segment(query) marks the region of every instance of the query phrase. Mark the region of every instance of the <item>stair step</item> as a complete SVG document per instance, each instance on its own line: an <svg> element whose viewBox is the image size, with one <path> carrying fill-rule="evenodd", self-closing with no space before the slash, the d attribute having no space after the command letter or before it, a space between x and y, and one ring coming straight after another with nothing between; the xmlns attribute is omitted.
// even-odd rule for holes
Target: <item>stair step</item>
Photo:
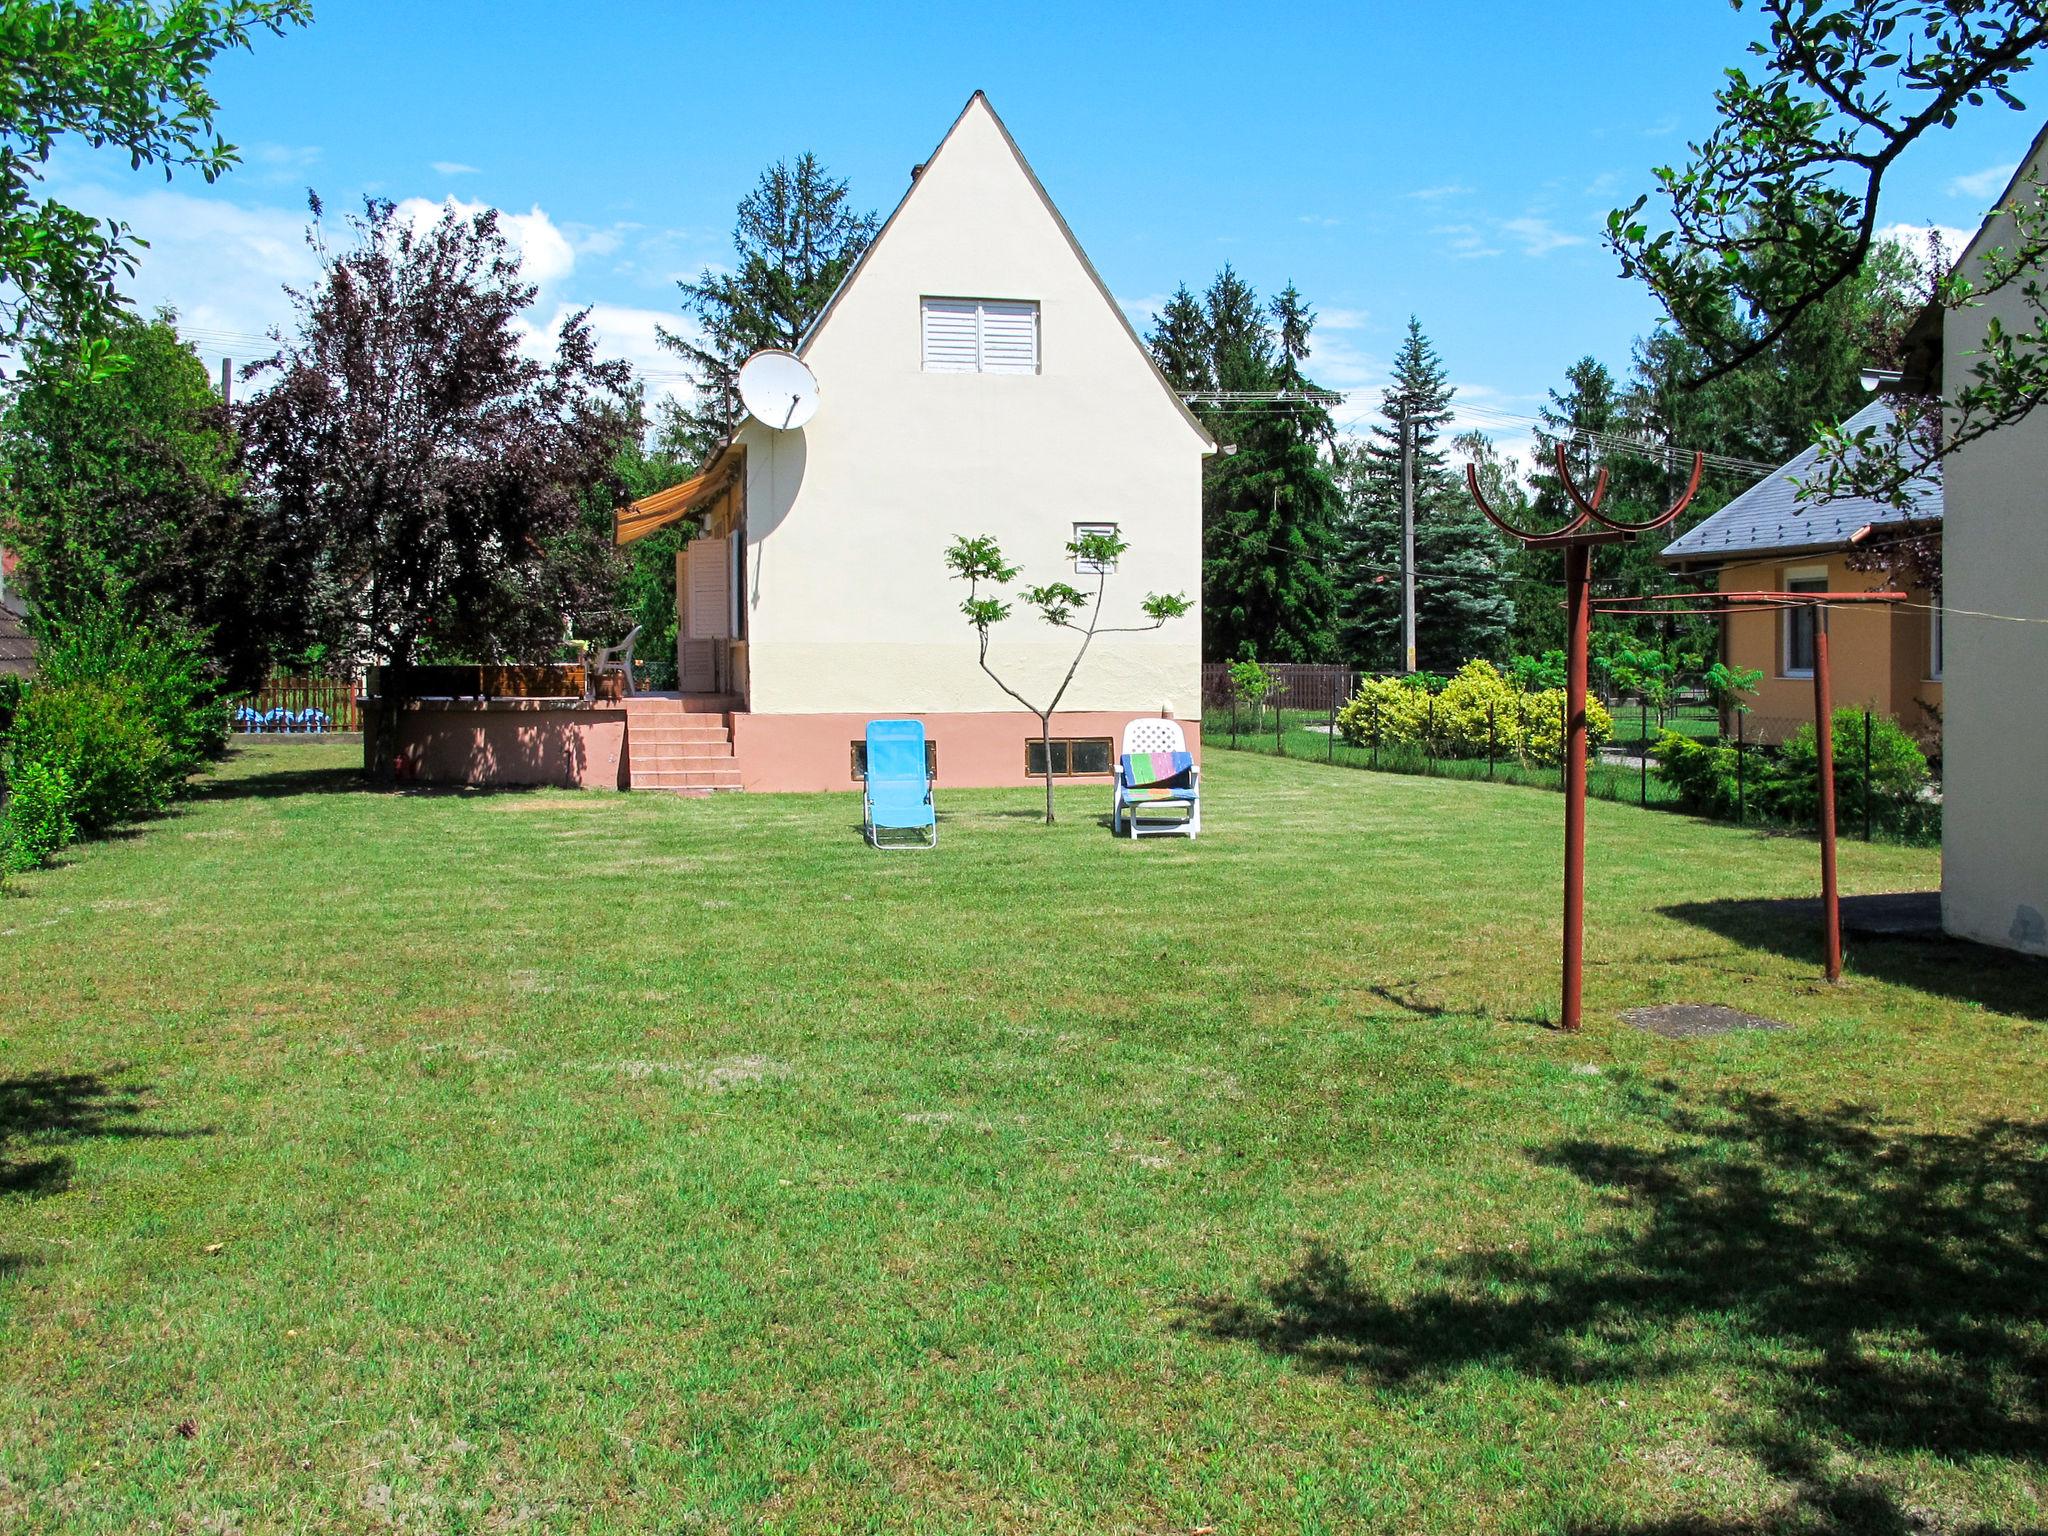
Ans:
<svg viewBox="0 0 2048 1536"><path fill-rule="evenodd" d="M687 788L691 787L718 788L722 787L739 788L742 782L736 768L723 771L707 770L661 769L647 772L635 771L631 776L631 788Z"/></svg>
<svg viewBox="0 0 2048 1536"><path fill-rule="evenodd" d="M713 771L736 767L733 757L729 749L724 753L701 753L633 754L629 764L634 774L675 769Z"/></svg>

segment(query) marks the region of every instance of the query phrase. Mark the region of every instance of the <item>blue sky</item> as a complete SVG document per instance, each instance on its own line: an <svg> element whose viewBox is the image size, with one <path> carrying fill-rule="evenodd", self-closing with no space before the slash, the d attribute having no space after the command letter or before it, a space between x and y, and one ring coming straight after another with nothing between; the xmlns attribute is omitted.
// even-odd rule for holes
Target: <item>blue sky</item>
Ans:
<svg viewBox="0 0 2048 1536"><path fill-rule="evenodd" d="M1470 405L1530 413L1572 360L1589 352L1619 369L1654 312L1600 244L1601 221L1710 124L1711 90L1758 23L1719 0L1561 0L1527 3L1292 5L1270 16L1247 6L669 4L318 0L316 22L220 67L221 124L246 164L213 187L68 155L52 179L85 209L125 217L154 245L132 290L144 302L175 304L213 356L287 316L279 284L306 279L304 188L316 186L332 211L363 195L490 202L507 212L542 291L532 319L544 331L565 307L593 304L604 345L669 385L676 365L653 346L654 325L678 320L674 279L727 258L733 207L767 162L811 148L852 185L856 200L885 213L973 89L985 88L1105 277L1137 319L1182 280L1198 288L1227 260L1264 292L1293 279L1324 317L1314 369L1329 386L1362 392L1345 416L1369 411L1408 314L1418 314ZM1885 222L1972 228L2041 123L2041 111L1983 110L1904 160L1881 213Z"/></svg>

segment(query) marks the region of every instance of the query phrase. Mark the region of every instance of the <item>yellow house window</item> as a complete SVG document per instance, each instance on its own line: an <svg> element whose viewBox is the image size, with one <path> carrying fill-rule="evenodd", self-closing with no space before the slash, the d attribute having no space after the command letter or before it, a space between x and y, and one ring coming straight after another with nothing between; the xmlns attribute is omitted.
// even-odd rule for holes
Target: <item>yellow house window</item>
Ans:
<svg viewBox="0 0 2048 1536"><path fill-rule="evenodd" d="M1802 605L1784 610L1782 617L1781 675L1789 678L1812 677L1815 663L1815 636L1819 619L1818 610L1810 606ZM1783 590L1792 593L1824 593L1829 589L1825 569L1787 572Z"/></svg>

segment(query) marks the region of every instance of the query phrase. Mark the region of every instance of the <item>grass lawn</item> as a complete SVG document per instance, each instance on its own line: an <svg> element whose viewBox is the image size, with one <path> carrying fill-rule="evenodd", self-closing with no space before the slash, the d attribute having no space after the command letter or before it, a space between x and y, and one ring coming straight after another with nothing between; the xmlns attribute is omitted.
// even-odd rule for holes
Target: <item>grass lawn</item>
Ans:
<svg viewBox="0 0 2048 1536"><path fill-rule="evenodd" d="M1758 904L1815 887L1815 846L1610 803L1592 806L1588 1031L1555 1034L1558 796L1214 752L1202 841L1113 842L1102 790L1064 792L1056 829L1033 823L1034 791L943 792L939 851L878 855L859 842L857 798L364 792L343 746L254 746L179 812L20 882L0 910L0 1530L110 1531L1731 1532L1989 1532L2041 1527L2048 1498L2048 968L1946 943L1857 944L1839 990L1819 983L1814 935ZM1794 1026L1680 1043L1619 1026L1617 1009L1667 999L1732 1003ZM1923 889L1937 878L1932 851L1845 844L1845 890Z"/></svg>

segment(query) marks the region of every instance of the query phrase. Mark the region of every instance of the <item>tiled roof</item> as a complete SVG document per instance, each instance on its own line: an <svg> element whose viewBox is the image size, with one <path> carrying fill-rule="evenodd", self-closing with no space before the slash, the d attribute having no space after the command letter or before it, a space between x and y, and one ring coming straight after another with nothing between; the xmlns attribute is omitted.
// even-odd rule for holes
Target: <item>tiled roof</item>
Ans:
<svg viewBox="0 0 2048 1536"><path fill-rule="evenodd" d="M1813 480L1820 450L1810 447L1670 544L1661 552L1665 561L1706 559L1782 549L1807 549L1846 546L1854 534L1867 526L1906 523L1939 522L1943 514L1943 494L1938 471L1916 481L1910 490L1908 511L1859 497L1801 501L1794 483ZM1892 419L1891 405L1881 396L1848 420L1843 429L1852 433L1868 426L1886 427Z"/></svg>
<svg viewBox="0 0 2048 1536"><path fill-rule="evenodd" d="M33 646L23 624L21 609L11 594L0 600L0 675L27 675L33 671Z"/></svg>

